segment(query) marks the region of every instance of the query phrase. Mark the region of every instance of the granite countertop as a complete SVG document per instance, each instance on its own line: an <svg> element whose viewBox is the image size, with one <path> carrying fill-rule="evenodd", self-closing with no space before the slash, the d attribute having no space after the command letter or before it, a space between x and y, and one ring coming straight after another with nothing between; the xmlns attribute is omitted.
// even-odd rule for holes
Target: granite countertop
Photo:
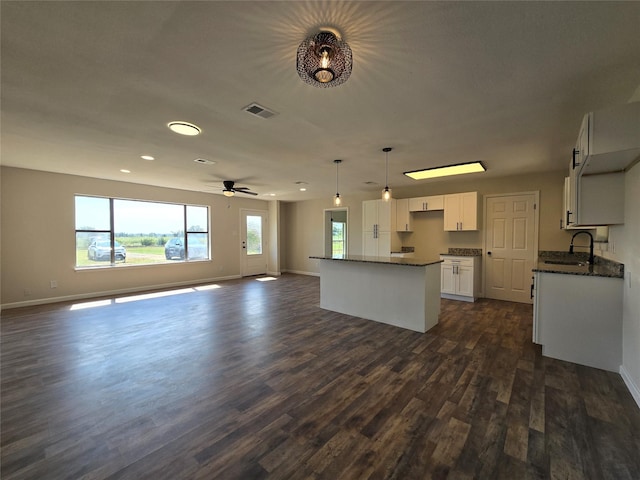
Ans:
<svg viewBox="0 0 640 480"><path fill-rule="evenodd" d="M540 252L536 267L531 270L534 272L574 275L593 276L616 278L624 278L624 265L620 263L600 257L596 256L593 264L588 264L588 255L581 252L573 255L565 252ZM576 261L581 262L581 265L574 265L559 263L546 263L549 262L574 262Z"/></svg>
<svg viewBox="0 0 640 480"><path fill-rule="evenodd" d="M310 256L309 258L314 259L338 261L347 262L368 263L386 264L408 266L414 266L423 267L429 265L442 263L441 259L433 260L429 260L414 258L388 257L362 256L360 255L350 255L345 258L333 258L330 256Z"/></svg>
<svg viewBox="0 0 640 480"><path fill-rule="evenodd" d="M482 256L482 249L472 248L449 248L447 253L442 253L439 255L446 256Z"/></svg>

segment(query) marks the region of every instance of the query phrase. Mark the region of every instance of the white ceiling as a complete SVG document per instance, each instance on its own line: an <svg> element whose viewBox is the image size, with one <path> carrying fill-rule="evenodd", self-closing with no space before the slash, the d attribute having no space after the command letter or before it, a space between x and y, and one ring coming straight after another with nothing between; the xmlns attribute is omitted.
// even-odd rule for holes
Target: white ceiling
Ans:
<svg viewBox="0 0 640 480"><path fill-rule="evenodd" d="M640 84L640 2L353 2L337 1L301 2L189 2L151 1L129 2L28 2L1 1L2 42L2 165L218 193L223 179L237 180L267 199L298 200L335 194L335 158L344 159L340 169L340 193L378 191L384 184L384 146L395 147L389 156L391 188L417 184L401 172L481 159L487 168L486 177L565 169L584 112L630 101ZM301 82L296 72L296 49L302 40L322 27L337 28L353 50L354 66L350 80L335 88L316 88ZM165 125L172 120L190 121L202 127L203 135L188 138L170 132ZM242 108L255 101L279 114L267 120L248 115ZM214 165L196 164L196 157L216 161ZM308 192L298 192L298 181L307 182ZM155 162L140 160L142 154L154 155Z"/></svg>

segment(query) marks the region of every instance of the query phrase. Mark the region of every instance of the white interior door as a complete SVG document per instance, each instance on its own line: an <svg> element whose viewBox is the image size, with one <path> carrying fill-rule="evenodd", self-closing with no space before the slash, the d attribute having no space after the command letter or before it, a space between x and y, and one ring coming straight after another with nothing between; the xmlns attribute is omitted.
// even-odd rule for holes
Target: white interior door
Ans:
<svg viewBox="0 0 640 480"><path fill-rule="evenodd" d="M538 219L536 207L538 193L526 193L505 195L485 196L485 217L485 297L524 303L531 303L530 292L532 269L537 256L537 241Z"/></svg>
<svg viewBox="0 0 640 480"><path fill-rule="evenodd" d="M263 274L267 272L268 255L268 212L255 210L243 210L241 212L241 276L250 276Z"/></svg>

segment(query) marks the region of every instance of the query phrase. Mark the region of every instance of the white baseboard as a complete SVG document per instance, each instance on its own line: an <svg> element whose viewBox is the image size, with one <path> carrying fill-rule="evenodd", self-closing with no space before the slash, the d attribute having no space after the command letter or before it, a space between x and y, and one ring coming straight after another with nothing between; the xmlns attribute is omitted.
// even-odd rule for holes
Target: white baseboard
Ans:
<svg viewBox="0 0 640 480"><path fill-rule="evenodd" d="M267 275L276 277L281 276L282 273L278 271L279 272L273 271L267 271L266 273Z"/></svg>
<svg viewBox="0 0 640 480"><path fill-rule="evenodd" d="M320 273L318 272L296 271L298 270L285 270L282 272L297 274L304 275L320 277Z"/></svg>
<svg viewBox="0 0 640 480"><path fill-rule="evenodd" d="M623 365L620 368L620 374L622 378L639 408L640 408L640 386L636 385L633 379Z"/></svg>
<svg viewBox="0 0 640 480"><path fill-rule="evenodd" d="M72 295L34 299L25 301L2 304L0 308L2 310L7 309L48 304L102 297L142 292L153 290L180 287L191 285L237 279L242 277L238 275L231 275L229 276L193 280L152 285L146 285L138 287L105 291L92 292Z"/></svg>

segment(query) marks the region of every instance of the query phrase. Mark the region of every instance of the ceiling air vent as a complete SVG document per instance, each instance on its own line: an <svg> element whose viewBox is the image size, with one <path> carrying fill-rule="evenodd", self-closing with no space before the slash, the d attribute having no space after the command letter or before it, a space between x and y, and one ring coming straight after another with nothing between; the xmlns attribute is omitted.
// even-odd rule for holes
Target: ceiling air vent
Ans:
<svg viewBox="0 0 640 480"><path fill-rule="evenodd" d="M264 119L267 119L277 114L277 113L262 106L256 103L253 103L243 108L243 110L249 113Z"/></svg>

